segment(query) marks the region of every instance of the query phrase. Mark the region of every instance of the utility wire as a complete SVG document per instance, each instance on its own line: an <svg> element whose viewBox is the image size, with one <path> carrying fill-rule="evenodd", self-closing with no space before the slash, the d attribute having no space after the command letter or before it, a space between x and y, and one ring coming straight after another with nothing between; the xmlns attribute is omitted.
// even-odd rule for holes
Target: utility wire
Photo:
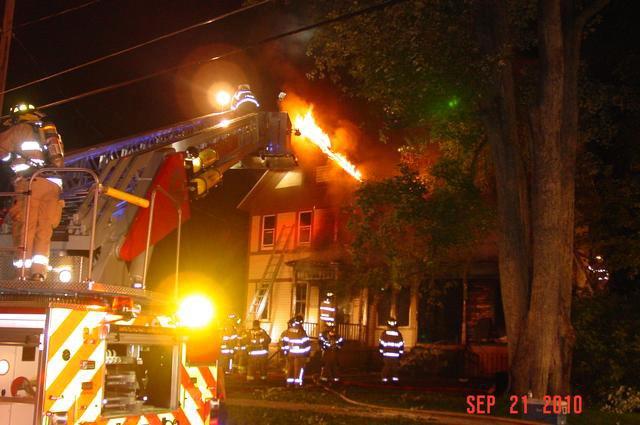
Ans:
<svg viewBox="0 0 640 425"><path fill-rule="evenodd" d="M40 63L21 40L13 32L13 38L16 42L22 49L33 64L33 65L41 71L41 74L46 74L47 72L46 68ZM105 136L100 130L96 128L94 124L86 118L86 117L77 107L73 107L74 111L79 118L85 122L94 133L100 137L104 137ZM64 94L59 84L54 83L57 91L62 97Z"/></svg>
<svg viewBox="0 0 640 425"><path fill-rule="evenodd" d="M226 58L283 38L323 26L349 19L371 12L381 10L394 5L408 1L406 0L388 0L381 3L363 8L335 17L322 20L315 23L269 37L247 45L241 48L237 48L217 56L202 60L194 61L188 63L175 66L142 76L85 92L68 98L55 101L38 107L38 109L45 109L65 104L77 100L98 94L110 91L133 84L181 69L219 60Z"/></svg>
<svg viewBox="0 0 640 425"><path fill-rule="evenodd" d="M71 67L29 82L13 87L1 93L4 94L11 92L40 83L72 72L123 54L168 38L170 38L188 31L217 22L230 17L271 2L275 0L263 0L261 2L246 6L218 16L183 28L126 48Z"/></svg>
<svg viewBox="0 0 640 425"><path fill-rule="evenodd" d="M96 3L100 2L102 0L92 0L82 4L51 14L43 17L37 18L33 20L24 22L13 26L14 29L22 28L33 24L46 21L56 17L58 17L66 14L89 6Z"/></svg>

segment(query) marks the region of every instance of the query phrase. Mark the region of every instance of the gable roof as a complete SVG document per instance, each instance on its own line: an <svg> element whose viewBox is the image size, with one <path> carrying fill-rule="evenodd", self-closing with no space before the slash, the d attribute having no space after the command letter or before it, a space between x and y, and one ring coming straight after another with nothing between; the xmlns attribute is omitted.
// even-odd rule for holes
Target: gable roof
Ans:
<svg viewBox="0 0 640 425"><path fill-rule="evenodd" d="M238 208L253 215L262 215L290 211L310 210L314 208L338 208L348 204L358 184L351 177L330 179L322 182L317 182L316 175L317 169L309 170L298 169L290 171L267 171L239 204ZM298 172L298 176L290 174Z"/></svg>

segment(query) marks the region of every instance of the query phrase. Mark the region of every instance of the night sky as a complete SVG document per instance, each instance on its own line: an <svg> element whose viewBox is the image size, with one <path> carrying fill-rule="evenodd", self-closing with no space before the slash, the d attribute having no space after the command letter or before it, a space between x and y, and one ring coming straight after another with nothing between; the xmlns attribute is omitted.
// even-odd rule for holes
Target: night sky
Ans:
<svg viewBox="0 0 640 425"><path fill-rule="evenodd" d="M88 2L84 0L65 1L21 0L17 2L14 19L15 37L12 44L7 89L44 76L228 12L241 6L241 1L167 0L101 0L81 9L41 22L25 25L20 24ZM145 131L212 112L207 96L208 87L217 82L227 82L235 86L248 81L267 109L276 109L275 99L283 79L276 68L269 65L271 46L205 65L190 67L107 93L93 96L44 111L57 123L68 151L81 147ZM296 26L302 21L286 16L280 7L270 4L142 48L54 79L6 94L3 111L19 101L29 101L37 106L188 62L209 58ZM291 59L302 56L300 49Z"/></svg>
<svg viewBox="0 0 640 425"><path fill-rule="evenodd" d="M365 162L368 157L390 157L389 164L394 165L393 149L381 148L375 142L375 125L366 112L367 106L347 98L325 81L311 83L303 77L312 63L304 54L306 38L309 32L284 39L227 59L184 69L122 88L45 110L57 125L68 151L135 134L210 113L214 110L207 97L208 88L215 83L226 82L232 85L249 82L266 110L277 110L276 97L280 89L287 88L320 105L320 112L334 120L345 118L369 132L369 137L356 153L357 162ZM99 0L83 8L45 21L24 25L29 21L89 2L89 0L17 0L7 85L8 89L41 77L206 20L241 7L242 1L222 0ZM154 44L52 80L6 94L3 110L20 101L27 101L38 106L192 61L205 59L311 22L304 12L304 1L276 2ZM186 252L185 270L207 274L237 291L244 281L246 250L246 217L234 209L237 202L251 186L259 174L247 172L226 176L225 184L205 200L194 203L194 216L185 234L196 238L204 232L216 236L214 241L197 239ZM613 81L612 65L633 51L637 62L640 27L630 18L640 13L640 2L615 0L605 9L603 23L584 43L584 56L596 78ZM172 241L158 247L156 259L171 255ZM152 278L160 282L172 272L161 268ZM217 246L225 246L225 254L218 251ZM205 258L217 258L208 263Z"/></svg>
<svg viewBox="0 0 640 425"><path fill-rule="evenodd" d="M360 126L364 119L362 106L342 95L326 81L310 83L303 77L311 62L304 54L306 33L290 37L222 60L183 69L122 88L44 110L56 124L68 152L208 114L214 110L207 96L209 87L221 81L235 85L248 82L266 110L278 110L277 95L282 89L291 89L308 100L323 105L317 111L332 120L348 119ZM41 22L25 23L90 2L86 0L61 1L17 0L14 18L14 39L11 47L7 89L201 22L241 7L242 1L220 0L98 0L83 8ZM205 59L309 23L309 17L295 10L296 4L275 2L207 26L196 29L88 67L5 95L3 113L13 104L24 101L40 106L85 92L189 62ZM185 226L181 268L190 284L203 284L214 287L219 297L226 300L227 309L240 308L246 275L247 216L234 208L261 174L254 171L229 171L221 185L206 198L192 203L192 218ZM175 239L171 235L157 246L151 262L150 287L159 289L172 279ZM380 156L371 151L363 153L362 159Z"/></svg>
<svg viewBox="0 0 640 425"><path fill-rule="evenodd" d="M276 94L286 85L318 103L329 103L332 110L339 110L338 114L362 124L369 118L360 112L364 106L344 97L327 82L308 83L303 76L311 64L304 52L308 32L280 40L232 57L204 65L190 67L123 88L51 108L46 111L57 124L68 151L78 148L149 130L211 112L212 108L206 93L212 84L223 81L234 85L249 82L267 110L276 110ZM88 2L92 0L18 0L16 5L7 89L223 14L243 6L241 0L98 0L85 7L44 21L24 24ZM37 106L192 61L205 59L311 22L302 1L278 2L264 5L212 24L182 34L51 80L6 94L3 110L20 101L29 101ZM639 28L628 18L640 12L639 2L615 0L603 11L603 22L584 44L584 57L605 80L613 62L631 49L638 50L633 41L640 39Z"/></svg>

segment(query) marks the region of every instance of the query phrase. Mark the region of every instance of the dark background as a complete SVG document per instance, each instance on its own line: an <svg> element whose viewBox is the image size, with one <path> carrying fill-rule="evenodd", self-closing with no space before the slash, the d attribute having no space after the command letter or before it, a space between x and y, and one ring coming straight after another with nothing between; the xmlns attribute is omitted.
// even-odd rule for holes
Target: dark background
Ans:
<svg viewBox="0 0 640 425"><path fill-rule="evenodd" d="M220 61L189 67L122 88L45 110L58 127L68 152L88 146L150 130L212 112L213 108L207 97L211 86L221 81L234 85L249 82L266 110L277 110L276 95L282 89L292 90L320 106L319 112L329 118L350 120L367 133L354 153L356 165L374 157L388 157L393 166L397 158L374 143L376 126L367 110L372 107L348 98L325 81L309 82L304 76L312 62L305 54L305 40L310 36L308 32L262 46ZM10 88L242 7L241 0L100 0L80 9L44 21L28 22L89 2L85 0L17 0L14 18L14 37L11 48L6 88ZM6 94L2 111L21 101L41 105L188 62L209 58L273 35L310 23L311 17L305 11L305 1L293 0L288 2L279 1L162 41L52 80ZM182 270L193 275L192 279L220 289L231 303L242 305L247 253L247 217L234 208L260 175L256 172L233 171L226 174L224 184L204 200L193 203L192 219L185 228ZM602 23L584 42L584 56L592 76L603 82L616 83L615 65L626 59L628 63L625 78L638 86L639 64L638 53L640 1L613 0L604 12ZM165 282L172 273L173 240L169 238L157 247L150 278L155 282Z"/></svg>

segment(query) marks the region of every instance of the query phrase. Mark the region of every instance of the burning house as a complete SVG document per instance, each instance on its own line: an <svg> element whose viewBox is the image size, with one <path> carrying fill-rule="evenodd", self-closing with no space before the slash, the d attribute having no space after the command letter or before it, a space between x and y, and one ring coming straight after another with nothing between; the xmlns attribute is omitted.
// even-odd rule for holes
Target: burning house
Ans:
<svg viewBox="0 0 640 425"><path fill-rule="evenodd" d="M329 293L335 293L336 322L340 333L348 339L370 347L377 346L378 337L385 328L388 316L394 311L407 346L432 349L464 359L464 367L470 375L489 375L507 368L507 356L497 270L497 255L494 241L489 240L479 248L464 270L451 267L435 280L448 289L434 301L417 289L404 288L398 292L393 307L389 296L376 297L365 289L345 289L340 281L348 265L347 247L350 239L346 226L348 219L343 209L352 202L362 174L343 156L332 151L329 137L316 126L311 113L294 118L294 128L311 141L325 154L323 161L294 171L267 171L237 207L250 215L246 310L247 320L260 319L274 341L278 339L291 317L298 315L303 317L305 330L313 338L322 330L321 308Z"/></svg>
<svg viewBox="0 0 640 425"><path fill-rule="evenodd" d="M328 292L335 292L340 273L345 264L347 235L345 229L346 219L341 209L347 204L356 187L353 179L342 178L341 190L337 191L330 185L332 173L330 164L307 170L278 172L270 171L265 174L241 202L237 208L250 213L249 257L248 262L247 315L263 320L273 339L277 339L292 316L299 315L304 318L307 331L312 336L316 336L320 330L320 305ZM337 320L344 335L352 339L363 339L364 335L361 318L363 305L359 296L351 297L340 297L337 304Z"/></svg>

